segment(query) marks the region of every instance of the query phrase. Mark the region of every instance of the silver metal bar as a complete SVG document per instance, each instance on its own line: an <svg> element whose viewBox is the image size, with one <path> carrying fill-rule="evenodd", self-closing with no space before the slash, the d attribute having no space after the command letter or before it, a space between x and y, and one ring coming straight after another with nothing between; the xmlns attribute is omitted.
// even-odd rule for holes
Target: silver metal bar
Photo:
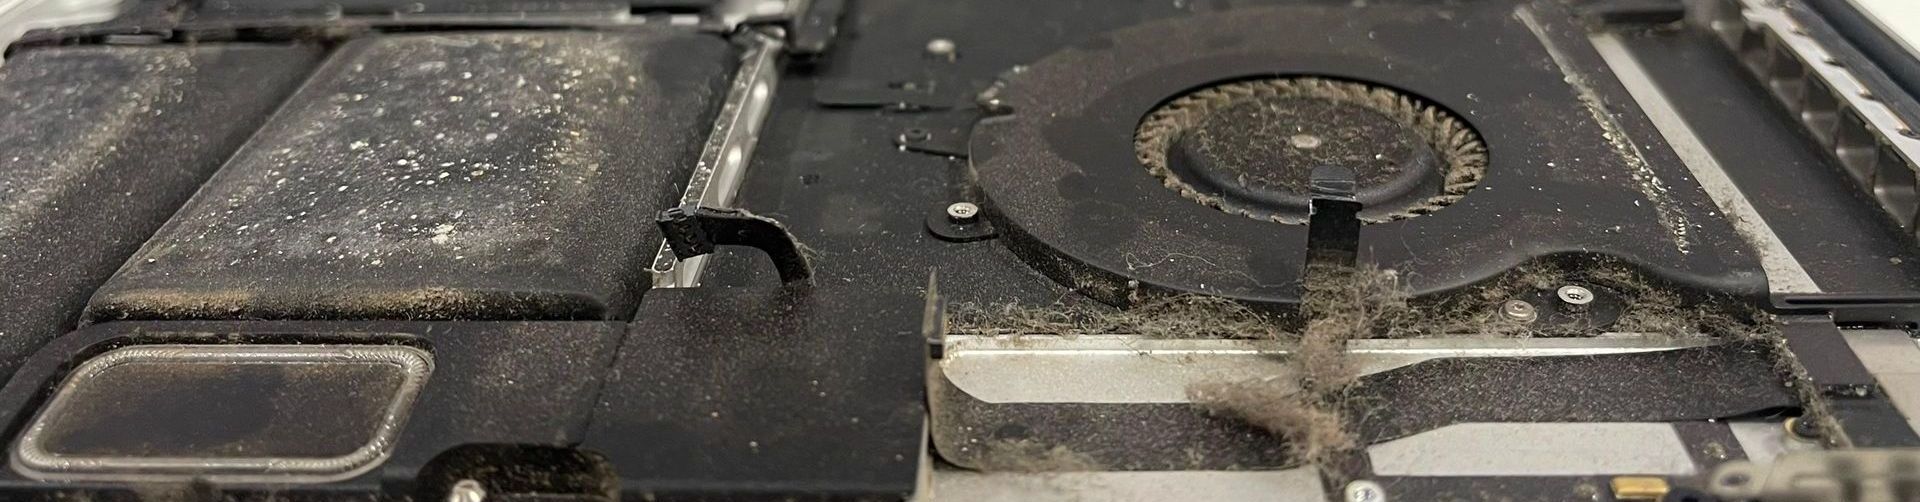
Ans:
<svg viewBox="0 0 1920 502"><path fill-rule="evenodd" d="M1443 427L1366 447L1375 474L1385 476L1602 476L1622 473L1694 476L1695 465L1678 433L1667 423L1463 423Z"/></svg>
<svg viewBox="0 0 1920 502"><path fill-rule="evenodd" d="M1070 337L1034 336L1005 337L948 335L939 369L944 377L973 398L992 403L1034 402L1039 403L1185 403L1187 386L1201 382L1245 379L1289 374L1287 344L1277 340L1191 340L1157 339L1126 335L1097 335ZM1531 338L1485 337L1349 341L1347 349L1361 374L1376 373L1439 358L1480 357L1522 357L1609 354L1660 351L1707 345L1718 342L1712 338L1619 334L1587 338Z"/></svg>
<svg viewBox="0 0 1920 502"><path fill-rule="evenodd" d="M713 10L723 29L732 30L743 24L750 23L788 20L798 18L809 6L810 0L725 0Z"/></svg>
<svg viewBox="0 0 1920 502"><path fill-rule="evenodd" d="M1843 336L1848 345L1879 384L1881 389L1915 432L1920 432L1920 343L1903 330L1844 330Z"/></svg>
<svg viewBox="0 0 1920 502"><path fill-rule="evenodd" d="M120 0L0 0L0 47L7 47L30 30L43 29L108 21L117 16L121 6Z"/></svg>
<svg viewBox="0 0 1920 502"><path fill-rule="evenodd" d="M719 208L732 207L770 106L778 77L778 57L785 45L779 38L762 33L747 30L748 45L708 140L679 203L680 207L697 206ZM705 255L678 261L669 246L663 241L653 263L654 287L668 288L697 286L707 261Z"/></svg>
<svg viewBox="0 0 1920 502"><path fill-rule="evenodd" d="M1615 34L1601 33L1590 37L1595 49L1694 176L1697 182L1717 205L1740 234L1759 252L1763 269L1767 276L1770 291L1774 293L1819 293L1820 288L1732 181L1721 164L1713 157L1645 70Z"/></svg>
<svg viewBox="0 0 1920 502"><path fill-rule="evenodd" d="M1101 471L1079 472L980 472L952 469L934 470L932 489L916 498L920 502L953 501L998 501L1061 502L1094 500L1114 502L1139 502L1177 500L1198 500L1232 502L1288 500L1324 500L1323 484L1316 471L1310 467L1275 471Z"/></svg>
<svg viewBox="0 0 1920 502"><path fill-rule="evenodd" d="M1719 465L1712 474L1707 489L1715 495L1728 500L1759 500L1785 502L1843 501L1854 502L1892 502L1913 500L1912 486L1920 477L1914 467L1920 464L1920 448L1867 448L1823 451L1795 451L1782 454L1765 466L1746 460L1733 460Z"/></svg>
<svg viewBox="0 0 1920 502"><path fill-rule="evenodd" d="M1788 433L1786 425L1782 420L1732 420L1725 423L1748 460L1761 464L1767 464L1779 455L1792 451L1818 450L1823 448L1816 440L1800 438Z"/></svg>
<svg viewBox="0 0 1920 502"><path fill-rule="evenodd" d="M1920 155L1920 133L1875 98L1870 90L1781 7L1765 0L1695 0L1689 7L1690 21L1712 30L1803 124L1812 134L1884 208L1911 233L1920 230L1920 183L1915 173Z"/></svg>
<svg viewBox="0 0 1920 502"><path fill-rule="evenodd" d="M1912 0L1850 0L1853 5L1878 28L1892 38L1913 57L1920 58L1920 3Z"/></svg>

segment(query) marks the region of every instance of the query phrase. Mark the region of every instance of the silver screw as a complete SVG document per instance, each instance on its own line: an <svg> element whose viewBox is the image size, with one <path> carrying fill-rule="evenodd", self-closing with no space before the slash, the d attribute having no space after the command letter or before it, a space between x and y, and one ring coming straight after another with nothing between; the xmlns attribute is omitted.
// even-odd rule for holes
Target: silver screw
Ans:
<svg viewBox="0 0 1920 502"><path fill-rule="evenodd" d="M946 213L952 221L961 222L965 222L970 221L979 215L980 209L976 204L969 202L957 202L947 206Z"/></svg>
<svg viewBox="0 0 1920 502"><path fill-rule="evenodd" d="M926 46L926 52L931 56L952 60L957 52L957 46L952 40L943 38L937 38L929 41Z"/></svg>
<svg viewBox="0 0 1920 502"><path fill-rule="evenodd" d="M450 502L483 502L486 498L486 491L479 482L471 479L463 479L454 484L451 489L447 501Z"/></svg>
<svg viewBox="0 0 1920 502"><path fill-rule="evenodd" d="M1557 291L1557 295L1560 300L1571 305L1585 305L1590 303L1594 300L1595 296L1593 292L1587 288L1575 285L1569 285L1561 287Z"/></svg>
<svg viewBox="0 0 1920 502"><path fill-rule="evenodd" d="M1345 498L1348 502L1386 502L1387 498L1384 489L1378 483L1367 480L1357 480L1347 484L1344 490Z"/></svg>
<svg viewBox="0 0 1920 502"><path fill-rule="evenodd" d="M1302 149L1314 149L1322 145L1323 141L1320 137L1309 134L1297 134L1290 137L1289 141L1292 146Z"/></svg>
<svg viewBox="0 0 1920 502"><path fill-rule="evenodd" d="M1519 300L1509 300L1504 303L1501 308L1501 313L1505 318L1523 323L1530 323L1536 320L1538 316L1535 306L1525 301Z"/></svg>

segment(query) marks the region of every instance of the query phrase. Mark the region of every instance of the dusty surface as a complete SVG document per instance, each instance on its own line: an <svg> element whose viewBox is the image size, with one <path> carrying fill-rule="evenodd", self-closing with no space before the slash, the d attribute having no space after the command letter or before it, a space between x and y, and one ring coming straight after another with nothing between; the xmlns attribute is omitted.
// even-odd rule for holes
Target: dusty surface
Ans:
<svg viewBox="0 0 1920 502"><path fill-rule="evenodd" d="M1753 306L1723 297L1693 298L1657 284L1628 266L1609 262L1570 264L1539 262L1518 268L1489 282L1449 294L1413 298L1398 271L1371 267L1359 272L1338 275L1337 286L1317 293L1325 296L1309 300L1305 316L1273 313L1220 297L1181 295L1144 300L1125 310L1085 301L1060 301L1045 306L1010 302L962 303L951 306L949 333L979 335L1053 335L1129 334L1165 338L1220 338L1299 339L1317 324L1339 323L1341 330L1361 334L1358 338L1422 338L1454 335L1555 336L1594 336L1604 331L1743 338L1766 325L1764 314ZM1603 329L1568 331L1565 327L1515 321L1501 316L1499 309L1507 300L1549 293L1565 284L1587 284L1617 297L1625 309L1617 320Z"/></svg>
<svg viewBox="0 0 1920 502"><path fill-rule="evenodd" d="M1768 338L1771 326L1760 312L1735 305L1686 303L1675 293L1651 285L1628 269L1604 265L1580 271L1536 264L1470 293L1423 308L1410 305L1394 274L1370 267L1320 270L1316 275L1330 279L1310 285L1301 308L1307 326L1296 340L1287 373L1228 381L1200 382L1188 388L1189 400L1209 414L1235 419L1269 430L1288 444L1291 453L1303 463L1318 465L1338 478L1340 459L1364 445L1356 437L1354 411L1376 406L1399 407L1398 402L1351 402L1351 392L1360 378L1345 350L1348 340L1405 336L1433 336L1457 333L1500 333L1518 336L1540 334L1529 325L1500 319L1494 306L1526 289L1554 287L1576 277L1626 295L1626 311L1612 330L1683 337L1718 336L1732 341ZM1473 388L1470 392L1498 393L1490 388ZM1499 365L1501 359L1472 362Z"/></svg>
<svg viewBox="0 0 1920 502"><path fill-rule="evenodd" d="M320 48L294 45L234 44L229 45L132 47L49 47L17 50L0 70L0 302L9 306L0 316L0 376L8 373L43 342L73 329L89 296L121 266L258 126L319 60ZM227 77L239 72L249 76L244 81Z"/></svg>
<svg viewBox="0 0 1920 502"><path fill-rule="evenodd" d="M646 280L642 267L658 236L646 215L670 205L695 161L707 129L684 124L707 124L732 64L732 48L716 37L654 32L617 34L526 32L383 37L359 40L340 50L307 86L117 276L93 302L92 318L619 318L627 316Z"/></svg>
<svg viewBox="0 0 1920 502"><path fill-rule="evenodd" d="M1183 295L1149 302L1129 310L1117 310L1102 305L1083 303L1033 307L1010 303L981 304L964 303L951 306L948 320L950 333L985 335L1042 335L1071 336L1087 334L1132 334L1163 338L1277 338L1284 334L1276 316L1259 312L1231 300L1197 295Z"/></svg>
<svg viewBox="0 0 1920 502"><path fill-rule="evenodd" d="M1386 221L1434 211L1464 197L1485 174L1488 165L1487 146L1467 124L1448 111L1393 90L1341 80L1313 78L1284 78L1239 82L1208 88L1172 101L1149 114L1139 126L1134 143L1139 162L1169 188L1194 201L1230 213L1288 223L1305 223L1298 215L1278 214L1223 194L1180 172L1172 155L1183 149L1209 158L1216 168L1229 171L1239 187L1257 192L1267 191L1305 195L1308 172L1317 165L1336 165L1355 170L1361 187L1377 186L1400 175L1418 154L1435 156L1443 181L1437 192L1408 206L1370 217L1371 221ZM1339 120L1329 120L1328 114L1343 114Z"/></svg>

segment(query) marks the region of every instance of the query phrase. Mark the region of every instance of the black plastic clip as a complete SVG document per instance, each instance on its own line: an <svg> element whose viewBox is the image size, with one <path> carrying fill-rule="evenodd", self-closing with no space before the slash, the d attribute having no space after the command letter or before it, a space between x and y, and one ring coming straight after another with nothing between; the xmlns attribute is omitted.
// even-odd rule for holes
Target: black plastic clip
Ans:
<svg viewBox="0 0 1920 502"><path fill-rule="evenodd" d="M1334 166L1319 166L1310 173L1310 215L1308 224L1307 263L1310 268L1316 265L1334 265L1350 267L1357 265L1359 234L1362 223L1358 216L1363 206L1356 198L1356 176L1350 169Z"/></svg>
<svg viewBox="0 0 1920 502"><path fill-rule="evenodd" d="M845 11L846 0L813 0L797 20L792 22L791 51L795 55L814 56L823 53L830 47L839 32L838 26Z"/></svg>
<svg viewBox="0 0 1920 502"><path fill-rule="evenodd" d="M759 249L770 257L784 283L806 282L812 274L810 261L801 251L797 239L777 220L756 215L741 209L721 209L701 207L676 207L660 212L656 220L676 258L682 260L712 253L720 245L742 245Z"/></svg>
<svg viewBox="0 0 1920 502"><path fill-rule="evenodd" d="M904 113L914 113L950 109L953 105L932 93L930 84L907 82L880 85L866 82L830 82L816 86L813 96L814 104L828 108L875 109Z"/></svg>

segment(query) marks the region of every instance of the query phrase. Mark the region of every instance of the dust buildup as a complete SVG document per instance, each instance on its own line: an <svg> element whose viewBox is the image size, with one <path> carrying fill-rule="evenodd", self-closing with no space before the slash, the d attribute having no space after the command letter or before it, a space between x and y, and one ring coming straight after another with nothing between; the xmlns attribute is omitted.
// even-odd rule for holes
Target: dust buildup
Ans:
<svg viewBox="0 0 1920 502"><path fill-rule="evenodd" d="M1846 435L1833 410L1829 400L1788 345L1784 337L1776 332L1763 334L1772 344L1774 368L1788 388L1793 390L1803 407L1801 420L1810 420L1821 433L1821 441L1827 448L1850 448L1854 446L1851 439Z"/></svg>
<svg viewBox="0 0 1920 502"><path fill-rule="evenodd" d="M1517 336L1595 336L1602 330L1557 327L1518 321L1501 315L1498 309L1507 300L1523 298L1532 293L1547 293L1567 284L1581 284L1599 288L1603 294L1616 295L1624 305L1621 316L1604 330L1609 332L1669 335L1674 337L1715 336L1741 340L1767 328L1769 319L1756 307L1727 298L1686 298L1675 290L1660 285L1626 265L1606 261L1576 265L1542 262L1525 265L1492 281L1431 301L1415 302L1406 309L1383 318L1379 338L1404 338L1467 334Z"/></svg>
<svg viewBox="0 0 1920 502"><path fill-rule="evenodd" d="M1417 149L1425 149L1424 142L1392 118L1366 108L1325 99L1270 97L1240 100L1201 119L1174 142L1173 148L1203 159L1205 164L1238 176L1241 185L1254 189L1307 195L1312 166L1335 165L1353 169L1360 187L1379 185L1397 176Z"/></svg>
<svg viewBox="0 0 1920 502"><path fill-rule="evenodd" d="M1135 148L1138 161L1169 188L1194 201L1233 214L1284 223L1303 224L1305 219L1271 215L1259 215L1224 201L1219 195L1207 192L1182 179L1171 170L1168 158L1174 142L1218 111L1227 110L1250 100L1271 101L1290 99L1311 99L1359 106L1406 125L1408 130L1418 135L1440 158L1444 171L1444 186L1442 193L1406 210L1388 215L1380 221L1402 219L1431 212L1457 201L1470 191L1484 174L1488 164L1486 145L1470 126L1446 110L1393 90L1349 81L1305 77L1241 81L1208 88L1174 99L1149 114L1136 129Z"/></svg>
<svg viewBox="0 0 1920 502"><path fill-rule="evenodd" d="M1518 336L1541 334L1528 325L1499 319L1495 307L1530 288L1556 287L1576 278L1625 294L1626 312L1612 330L1670 335L1675 337L1713 335L1737 340L1768 336L1770 325L1757 310L1704 303L1687 306L1676 293L1655 287L1624 266L1602 265L1574 274L1559 266L1533 265L1447 301L1424 307L1412 303L1395 272L1371 267L1314 269L1315 278L1303 297L1300 314L1306 319L1304 331L1295 339L1285 372L1236 381L1199 382L1186 388L1190 402L1211 415L1236 419L1272 432L1287 443L1291 454L1302 463L1324 467L1359 448L1353 433L1347 429L1348 391L1358 383L1360 376L1347 352L1348 341L1359 339L1497 333Z"/></svg>
<svg viewBox="0 0 1920 502"><path fill-rule="evenodd" d="M635 301L652 250L634 243L659 241L658 230L633 220L672 202L691 168L707 131L684 125L707 123L731 66L731 46L708 37L659 33L513 32L378 37L345 44L305 85L102 290L91 318L373 318L377 319L516 318L578 319L623 315ZM201 306L226 297L245 300L238 305Z"/></svg>
<svg viewBox="0 0 1920 502"><path fill-rule="evenodd" d="M1315 266L1308 274L1316 279L1309 282L1301 306L1301 314L1308 320L1294 350L1293 361L1297 363L1303 389L1316 396L1329 397L1342 391L1358 377L1344 354L1347 340L1379 337L1387 332L1383 328L1397 322L1407 322L1411 316L1407 301L1408 296L1396 273L1370 266L1356 268Z"/></svg>
<svg viewBox="0 0 1920 502"><path fill-rule="evenodd" d="M1213 416L1238 420L1271 432L1287 442L1289 455L1302 464L1317 464L1341 452L1357 448L1357 438L1344 428L1344 418L1337 407L1319 405L1307 394L1299 390L1296 383L1275 377L1231 382L1200 382L1187 387L1187 396L1191 402Z"/></svg>
<svg viewBox="0 0 1920 502"><path fill-rule="evenodd" d="M981 446L981 464L996 466L995 470L1024 472L1100 471L1104 468L1091 457L1061 445L1050 446L1031 439L1008 439L985 442Z"/></svg>
<svg viewBox="0 0 1920 502"><path fill-rule="evenodd" d="M1059 302L1052 305L1034 306L1008 302L954 304L949 310L948 333L963 335L1022 336L1136 335L1172 339L1282 339L1310 343L1315 324L1343 327L1344 331L1366 334L1362 338L1427 338L1463 335L1527 337L1596 336L1604 332L1721 337L1746 340L1767 329L1770 321L1762 310L1730 298L1689 299L1671 289L1659 286L1624 264L1606 263L1572 265L1541 262L1523 266L1483 284L1433 298L1412 298L1396 270L1371 267L1339 272L1322 272L1332 286L1308 293L1299 316L1278 316L1225 298L1202 295L1178 295L1143 302L1130 309L1117 309L1101 304ZM1534 293L1549 293L1566 284L1586 284L1618 297L1625 307L1621 316L1604 330L1567 328L1518 321L1499 314L1502 303Z"/></svg>
<svg viewBox="0 0 1920 502"><path fill-rule="evenodd" d="M1212 415L1235 418L1270 431L1286 441L1293 457L1307 464L1324 465L1334 457L1353 452L1358 442L1345 426L1344 405L1346 392L1360 377L1346 351L1348 340L1378 337L1381 326L1408 315L1406 292L1393 272L1372 267L1314 267L1309 274L1315 279L1308 283L1300 309L1307 322L1287 360L1288 372L1235 382L1199 382L1187 388L1189 400Z"/></svg>
<svg viewBox="0 0 1920 502"><path fill-rule="evenodd" d="M97 169L115 155L131 129L151 121L183 100L182 84L197 73L194 51L87 48L28 52L9 65L0 80L0 109L8 119L0 124L0 143L9 146L0 157L0 228L16 229L43 217L64 193L86 189L88 169Z"/></svg>
<svg viewBox="0 0 1920 502"><path fill-rule="evenodd" d="M1256 311L1238 302L1224 298L1201 295L1179 295L1145 303L1128 310L1120 310L1100 304L1060 304L1044 307L1027 306L1014 303L981 304L963 303L953 305L949 311L947 333L966 335L1040 335L1065 336L1119 334L1178 339L1189 338L1245 338L1268 339L1281 337L1282 331L1275 316Z"/></svg>

